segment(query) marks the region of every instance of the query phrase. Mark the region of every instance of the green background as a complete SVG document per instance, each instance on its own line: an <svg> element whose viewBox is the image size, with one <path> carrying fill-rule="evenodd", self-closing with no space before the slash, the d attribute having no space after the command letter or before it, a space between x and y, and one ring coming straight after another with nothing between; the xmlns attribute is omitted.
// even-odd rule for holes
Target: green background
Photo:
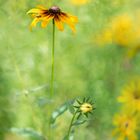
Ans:
<svg viewBox="0 0 140 140"><path fill-rule="evenodd" d="M42 4L48 8L52 2L45 0L38 0L34 1L28 0L1 0L0 3L0 140L23 140L34 139L38 140L40 138L34 137L30 137L20 134L10 132L11 128L31 128L47 136L47 127L49 110L56 109L65 102L72 99L86 96L90 96L95 103L96 108L90 122L76 128L75 139L79 140L83 140L87 139L92 140L113 140L111 134L113 126L112 125L112 120L113 116L119 109L119 105L115 99L119 95L122 88L133 76L139 76L140 72L139 65L140 55L139 53L133 58L129 62L131 66L128 68L124 66L124 60L126 49L115 44L109 44L102 47L95 43L96 41L96 36L102 29L106 28L108 20L119 14L126 12L131 13L137 8L139 8L140 2L137 0L116 0L116 4L115 6L112 0L91 0L91 2L85 5L79 6L72 5L70 1L60 0L54 1L55 5L59 6L62 10L78 17L79 21L76 27L77 32L74 36L72 32L66 24L63 33L56 29L55 62L55 90L52 102L49 98L49 88L51 68L51 58L52 26L51 21L46 29L42 29L39 24L30 33L29 26L32 20L26 13L30 9L38 5ZM61 140L64 136L66 132L72 116L69 112L65 112L62 116L57 119L53 134L54 140Z"/></svg>

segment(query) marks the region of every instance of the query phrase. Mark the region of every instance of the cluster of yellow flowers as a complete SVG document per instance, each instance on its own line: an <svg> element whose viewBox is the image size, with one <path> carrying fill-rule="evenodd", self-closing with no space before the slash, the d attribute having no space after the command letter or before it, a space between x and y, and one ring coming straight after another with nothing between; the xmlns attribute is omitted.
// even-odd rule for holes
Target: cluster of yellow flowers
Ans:
<svg viewBox="0 0 140 140"><path fill-rule="evenodd" d="M99 35L97 35L96 39L98 44L102 46L106 45L107 44L116 44L118 46L125 47L127 51L127 55L130 59L132 57L139 51L140 47L140 23L137 19L137 14L133 15L127 14L121 14L123 15L118 15L114 17L109 21L108 26L104 29L103 30ZM138 11L135 13L139 13Z"/></svg>
<svg viewBox="0 0 140 140"><path fill-rule="evenodd" d="M138 79L132 81L127 85L126 85L122 91L121 95L117 98L118 102L122 103L121 113L114 116L113 123L116 128L115 129L113 132L113 135L116 135L118 139L116 140L126 140L124 139L132 140L136 140L138 139L137 132L139 131L139 127L140 119L138 119L140 114L140 80L136 80Z"/></svg>

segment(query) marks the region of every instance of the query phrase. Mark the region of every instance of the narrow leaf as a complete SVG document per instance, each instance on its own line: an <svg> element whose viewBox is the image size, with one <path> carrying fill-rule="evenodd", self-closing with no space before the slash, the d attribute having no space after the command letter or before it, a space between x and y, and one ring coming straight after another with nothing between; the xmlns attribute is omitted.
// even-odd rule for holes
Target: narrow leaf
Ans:
<svg viewBox="0 0 140 140"><path fill-rule="evenodd" d="M78 120L74 122L73 125L74 126L80 125L85 123L87 120Z"/></svg>
<svg viewBox="0 0 140 140"><path fill-rule="evenodd" d="M12 128L11 127L10 132L15 133L19 135L26 136L32 136L39 139L40 140L46 140L44 136L38 132L30 128Z"/></svg>
<svg viewBox="0 0 140 140"><path fill-rule="evenodd" d="M68 101L55 110L52 114L51 118L50 122L51 120L51 124L54 124L57 118L61 115L66 111L71 108L69 107L72 106L72 105L74 101L75 100L70 100ZM72 109L71 110L72 112Z"/></svg>

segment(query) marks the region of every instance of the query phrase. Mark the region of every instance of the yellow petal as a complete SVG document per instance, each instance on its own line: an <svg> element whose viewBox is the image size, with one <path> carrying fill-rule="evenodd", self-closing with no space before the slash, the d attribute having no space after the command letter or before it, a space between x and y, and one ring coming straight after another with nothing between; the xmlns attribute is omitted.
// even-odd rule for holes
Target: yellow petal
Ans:
<svg viewBox="0 0 140 140"><path fill-rule="evenodd" d="M75 33L76 31L75 26L71 24L68 24L73 32Z"/></svg>
<svg viewBox="0 0 140 140"><path fill-rule="evenodd" d="M69 19L70 17L71 22L76 23L78 22L78 18L75 16L70 15L68 14Z"/></svg>
<svg viewBox="0 0 140 140"><path fill-rule="evenodd" d="M26 13L29 14L39 14L45 12L43 10L35 8L31 9Z"/></svg>
<svg viewBox="0 0 140 140"><path fill-rule="evenodd" d="M122 96L119 96L117 99L118 102L125 102L126 100L126 98Z"/></svg>
<svg viewBox="0 0 140 140"><path fill-rule="evenodd" d="M68 16L60 15L60 18L62 22L64 22L70 26L71 30L75 33L76 31L74 23L74 20L76 23L77 19L73 17L73 18Z"/></svg>
<svg viewBox="0 0 140 140"><path fill-rule="evenodd" d="M117 140L125 140L125 135L124 134L120 134L120 135Z"/></svg>
<svg viewBox="0 0 140 140"><path fill-rule="evenodd" d="M37 22L41 21L40 20L39 18L35 18L32 22L30 26L30 30L31 29L36 26Z"/></svg>
<svg viewBox="0 0 140 140"><path fill-rule="evenodd" d="M63 31L64 29L62 21L58 19L54 19L55 21L55 23L57 27L60 31Z"/></svg>
<svg viewBox="0 0 140 140"><path fill-rule="evenodd" d="M137 110L140 111L140 100L139 101L135 101L136 103L135 102Z"/></svg>
<svg viewBox="0 0 140 140"><path fill-rule="evenodd" d="M119 129L117 128L112 131L112 136L115 136L119 131Z"/></svg>
<svg viewBox="0 0 140 140"><path fill-rule="evenodd" d="M49 22L49 20L46 20L41 22L41 27L44 28L46 27Z"/></svg>
<svg viewBox="0 0 140 140"><path fill-rule="evenodd" d="M46 17L41 19L43 19L41 25L42 28L45 28L51 19L53 19L53 15L52 17Z"/></svg>
<svg viewBox="0 0 140 140"><path fill-rule="evenodd" d="M129 136L129 140L137 140L137 137L135 133L134 133Z"/></svg>

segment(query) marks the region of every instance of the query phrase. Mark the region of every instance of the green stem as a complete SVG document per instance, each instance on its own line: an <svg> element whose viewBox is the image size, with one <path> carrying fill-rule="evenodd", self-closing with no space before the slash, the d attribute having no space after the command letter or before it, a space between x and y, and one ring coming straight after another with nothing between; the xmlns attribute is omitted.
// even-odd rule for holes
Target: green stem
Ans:
<svg viewBox="0 0 140 140"><path fill-rule="evenodd" d="M55 46L55 23L53 18L52 25L53 23L52 34L52 48L51 61L52 61L51 64L51 74L50 89L50 97L51 99L54 93L54 54L55 50L54 52ZM51 123L49 120L49 131L48 131L49 133L48 138L49 136L49 140L53 139L52 138ZM49 113L50 115L51 116L52 111L51 107Z"/></svg>
<svg viewBox="0 0 140 140"><path fill-rule="evenodd" d="M68 131L68 140L70 135L70 134L74 120L76 115L78 111L77 109L73 115L70 125Z"/></svg>
<svg viewBox="0 0 140 140"><path fill-rule="evenodd" d="M51 83L50 94L51 98L54 93L54 56L55 42L55 23L53 19L53 27L52 40L52 64L51 77Z"/></svg>

